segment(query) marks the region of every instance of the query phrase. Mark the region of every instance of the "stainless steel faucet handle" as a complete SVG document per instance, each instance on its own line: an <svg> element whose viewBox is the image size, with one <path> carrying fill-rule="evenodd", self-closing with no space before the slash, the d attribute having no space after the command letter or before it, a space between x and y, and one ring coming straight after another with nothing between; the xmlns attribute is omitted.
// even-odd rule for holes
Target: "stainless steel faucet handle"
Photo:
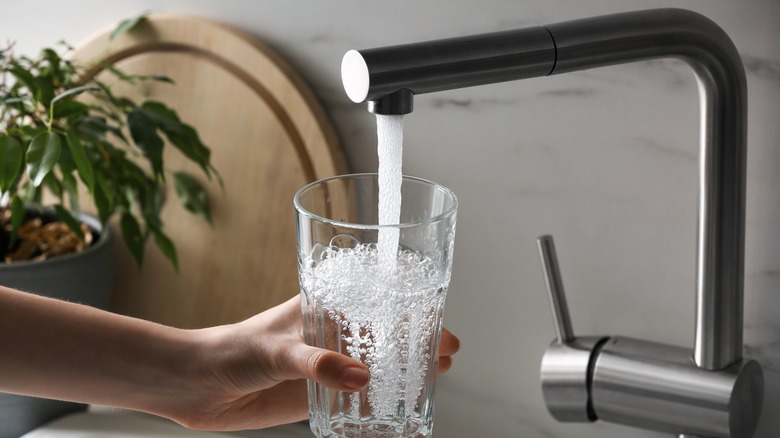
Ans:
<svg viewBox="0 0 780 438"><path fill-rule="evenodd" d="M559 268L553 237L550 235L545 235L537 238L537 243L539 254L549 298L550 305L558 342L562 344L568 343L574 339L574 335Z"/></svg>
<svg viewBox="0 0 780 438"><path fill-rule="evenodd" d="M540 370L543 396L548 410L553 417L562 422L590 422L598 420L628 425L643 425L650 430L682 432L684 436L752 437L757 427L762 405L763 379L761 368L756 361L743 361L725 370L706 370L695 365L690 349L623 337L592 337L574 336L552 236L546 235L538 238L537 243L557 336L548 347L543 356ZM651 387L670 388L666 391L646 391Z"/></svg>
<svg viewBox="0 0 780 438"><path fill-rule="evenodd" d="M565 422L594 422L597 418L592 406L590 388L592 363L597 347L605 341L607 337L575 337L572 326L558 264L553 238L547 234L536 239L557 337L546 350L541 363L541 374L542 390L548 410L557 420Z"/></svg>

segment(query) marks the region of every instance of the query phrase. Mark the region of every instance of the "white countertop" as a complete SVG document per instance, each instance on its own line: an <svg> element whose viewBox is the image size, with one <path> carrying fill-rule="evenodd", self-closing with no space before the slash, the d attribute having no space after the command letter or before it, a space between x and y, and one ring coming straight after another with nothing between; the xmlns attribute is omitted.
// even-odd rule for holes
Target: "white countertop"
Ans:
<svg viewBox="0 0 780 438"><path fill-rule="evenodd" d="M294 424L261 430L234 432L207 432L190 430L166 419L138 412L98 407L91 407L88 411L68 415L55 420L48 424L26 434L21 438L134 438L138 437L157 438L175 438L179 437L198 438L234 438L239 437L248 438L252 437L261 438L309 438L313 436L306 424Z"/></svg>

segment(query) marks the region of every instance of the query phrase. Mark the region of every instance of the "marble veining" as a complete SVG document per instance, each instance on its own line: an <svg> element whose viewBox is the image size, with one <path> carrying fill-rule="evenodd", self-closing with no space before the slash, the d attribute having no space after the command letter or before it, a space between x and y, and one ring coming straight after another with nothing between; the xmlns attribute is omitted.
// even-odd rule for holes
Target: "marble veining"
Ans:
<svg viewBox="0 0 780 438"><path fill-rule="evenodd" d="M606 424L560 424L550 417L541 398L538 372L542 353L554 335L533 240L540 234L552 233L560 243L575 328L580 334L615 333L689 346L692 335L698 118L697 83L692 70L679 59L658 59L549 77L420 96L406 124L404 170L452 187L461 200L452 283L447 297L446 326L462 337L462 349L437 390L436 436L449 438L492 437L555 438L659 438L665 435ZM368 2L361 0L321 1L115 0L111 2L74 0L46 3L47 14L40 14L40 2L16 2L10 14L0 14L0 40L20 40L19 50L29 53L63 38L75 44L94 31L145 10L198 15L234 25L261 38L299 71L325 106L339 134L353 171L376 171L376 121L363 105L353 105L342 91L339 73L340 59L347 50L531 26L614 12L672 6L699 11L721 25L741 50L748 80L748 181L746 266L745 353L762 361L766 378L765 414L755 438L777 438L780 434L780 256L778 113L780 98L780 2L772 0L715 1L707 0L555 0L451 0ZM651 319L636 311L657 305L664 311Z"/></svg>
<svg viewBox="0 0 780 438"><path fill-rule="evenodd" d="M690 162L698 162L699 157L698 150L690 148L681 149L669 146L651 139L645 138L634 138L632 144L640 148L647 149L651 151L667 154L684 160Z"/></svg>
<svg viewBox="0 0 780 438"><path fill-rule="evenodd" d="M473 109L474 105L474 99L457 99L435 98L430 102L432 107L435 108L454 107L466 109ZM486 101L482 101L483 105ZM490 103L496 103L494 101Z"/></svg>
<svg viewBox="0 0 780 438"><path fill-rule="evenodd" d="M432 95L428 96L421 96L414 105L425 108L459 110L467 110L473 112L477 112L485 109L489 107L516 107L522 104L526 100L520 97L515 98L511 97L499 98L482 97L466 98L458 98L438 97L438 95Z"/></svg>
<svg viewBox="0 0 780 438"><path fill-rule="evenodd" d="M774 62L770 60L756 57L745 54L742 54L742 59L746 69L747 73L756 77L773 81L780 82L780 62Z"/></svg>
<svg viewBox="0 0 780 438"><path fill-rule="evenodd" d="M576 88L573 87L569 88L563 88L546 90L538 93L538 96L542 98L546 97L561 98L589 98L596 94L598 90L591 87L580 87Z"/></svg>

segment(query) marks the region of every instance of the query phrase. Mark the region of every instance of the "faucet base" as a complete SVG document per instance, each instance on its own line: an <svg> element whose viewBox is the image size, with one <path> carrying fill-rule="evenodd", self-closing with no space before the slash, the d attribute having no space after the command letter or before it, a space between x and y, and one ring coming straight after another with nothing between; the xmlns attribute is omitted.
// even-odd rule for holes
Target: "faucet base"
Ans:
<svg viewBox="0 0 780 438"><path fill-rule="evenodd" d="M722 370L712 371L701 369L694 363L692 350L658 343L624 337L611 337L601 348L593 366L591 395L594 412L602 420L656 431L697 436L736 437L752 437L756 429L761 411L763 396L763 375L760 365L751 359Z"/></svg>

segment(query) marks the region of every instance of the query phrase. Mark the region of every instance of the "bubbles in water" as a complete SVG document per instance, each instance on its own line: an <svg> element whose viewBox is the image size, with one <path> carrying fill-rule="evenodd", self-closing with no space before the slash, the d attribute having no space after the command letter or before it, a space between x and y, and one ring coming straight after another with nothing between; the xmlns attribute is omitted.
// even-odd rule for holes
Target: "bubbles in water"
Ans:
<svg viewBox="0 0 780 438"><path fill-rule="evenodd" d="M335 248L353 248L361 242L357 238L351 235L347 234L340 234L333 237L330 241L329 246Z"/></svg>
<svg viewBox="0 0 780 438"><path fill-rule="evenodd" d="M398 251L391 275L383 275L378 249L374 245L359 244L352 248L327 248L320 263L306 263L311 269L305 269L302 276L304 292L327 312L327 316L341 331L338 338L342 341L344 350L350 356L367 364L371 375L367 398L373 415L378 418L396 415L400 403L408 409L413 409L423 388L433 352L430 348L444 301L448 281L447 274L437 270L434 261L412 251ZM358 412L360 399L350 396L351 412Z"/></svg>
<svg viewBox="0 0 780 438"><path fill-rule="evenodd" d="M316 263L320 262L323 258L323 256L327 249L327 247L319 243L313 245L310 253L310 257L312 262Z"/></svg>

